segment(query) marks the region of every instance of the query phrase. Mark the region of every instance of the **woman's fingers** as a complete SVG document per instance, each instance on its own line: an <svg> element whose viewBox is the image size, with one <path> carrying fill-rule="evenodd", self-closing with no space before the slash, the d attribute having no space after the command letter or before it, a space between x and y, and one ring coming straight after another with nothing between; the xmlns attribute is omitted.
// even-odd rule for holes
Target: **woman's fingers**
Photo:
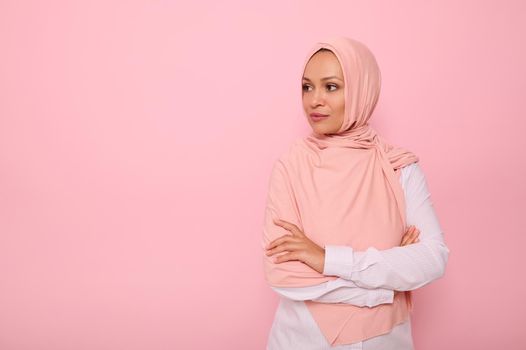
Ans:
<svg viewBox="0 0 526 350"><path fill-rule="evenodd" d="M297 250L301 248L301 245L297 242L293 240L289 240L284 242L273 248L267 250L265 254L268 256L271 256L278 253L285 251L293 251Z"/></svg>
<svg viewBox="0 0 526 350"><path fill-rule="evenodd" d="M407 243L407 244L411 244L416 243L416 241L418 238L420 232L419 230L415 228L415 229L412 233Z"/></svg>
<svg viewBox="0 0 526 350"><path fill-rule="evenodd" d="M294 238L290 235L286 234L278 238L271 242L267 245L266 250L271 249L283 243L292 239Z"/></svg>
<svg viewBox="0 0 526 350"><path fill-rule="evenodd" d="M295 224L279 219L274 219L273 221L276 225L280 226L289 231L294 235L296 234L301 235L303 235L303 233Z"/></svg>
<svg viewBox="0 0 526 350"><path fill-rule="evenodd" d="M274 258L274 262L276 263L280 263L293 260L300 260L298 254L298 252L291 252L284 254Z"/></svg>
<svg viewBox="0 0 526 350"><path fill-rule="evenodd" d="M411 243L415 243L419 241L419 239L420 229L419 231L416 227L414 232Z"/></svg>
<svg viewBox="0 0 526 350"><path fill-rule="evenodd" d="M402 241L400 245L403 246L414 243L418 242L419 241L418 237L420 232L420 230L413 225L408 228L406 232L402 238Z"/></svg>
<svg viewBox="0 0 526 350"><path fill-rule="evenodd" d="M406 231L402 238L401 244L399 245L403 246L406 245L408 240L409 240L410 236L414 229L414 226L410 226Z"/></svg>
<svg viewBox="0 0 526 350"><path fill-rule="evenodd" d="M407 232L403 235L400 245L403 246L405 245L408 239L409 235L409 231L405 231Z"/></svg>
<svg viewBox="0 0 526 350"><path fill-rule="evenodd" d="M412 244L417 242L419 238L420 231L419 230L415 230L412 234L407 244Z"/></svg>

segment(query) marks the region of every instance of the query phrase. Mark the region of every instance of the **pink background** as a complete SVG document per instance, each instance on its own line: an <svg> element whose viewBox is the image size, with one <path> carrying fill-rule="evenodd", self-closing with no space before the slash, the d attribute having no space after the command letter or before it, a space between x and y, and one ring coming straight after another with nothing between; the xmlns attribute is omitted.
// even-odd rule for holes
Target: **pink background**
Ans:
<svg viewBox="0 0 526 350"><path fill-rule="evenodd" d="M300 68L309 45L328 35L346 35L365 42L375 54L383 73L382 93L371 124L389 140L419 154L451 254L445 277L416 291L413 327L416 349L522 349L526 348L524 263L526 191L525 50L524 43L526 7L522 1L271 1L261 2L231 1L188 2L184 1L0 1L0 350L46 349L264 349L278 299L263 280L260 241L267 184L272 163L294 138L311 131L299 108Z"/></svg>

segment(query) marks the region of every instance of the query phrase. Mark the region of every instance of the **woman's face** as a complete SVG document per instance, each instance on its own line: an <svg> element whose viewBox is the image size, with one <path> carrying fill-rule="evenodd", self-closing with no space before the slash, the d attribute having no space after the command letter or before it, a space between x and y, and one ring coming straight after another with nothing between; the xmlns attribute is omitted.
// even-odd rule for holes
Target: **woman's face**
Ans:
<svg viewBox="0 0 526 350"><path fill-rule="evenodd" d="M303 107L308 120L314 132L318 134L329 134L336 133L342 125L344 118L345 97L344 94L344 80L342 71L338 60L332 51L322 51L314 54L308 62L305 69L302 82L302 93ZM314 120L311 116L312 113L318 113L328 116L319 120Z"/></svg>

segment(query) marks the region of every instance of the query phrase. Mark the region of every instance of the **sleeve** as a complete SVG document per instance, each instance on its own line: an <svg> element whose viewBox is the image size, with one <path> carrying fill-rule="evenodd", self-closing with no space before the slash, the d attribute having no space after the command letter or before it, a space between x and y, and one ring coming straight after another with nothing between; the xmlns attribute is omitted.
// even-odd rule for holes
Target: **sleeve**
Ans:
<svg viewBox="0 0 526 350"><path fill-rule="evenodd" d="M394 290L380 288L372 289L358 287L354 282L340 278L323 283L317 285L305 287L270 287L278 294L286 298L297 301L301 301L310 300L323 303L341 303L350 304L361 307L365 306L372 307L382 304L393 302L394 294Z"/></svg>
<svg viewBox="0 0 526 350"><path fill-rule="evenodd" d="M288 170L281 157L274 163L269 180L269 187L264 216L261 244L264 272L265 278L268 284L272 287L303 287L317 285L337 278L333 276L326 276L300 261L294 260L278 263L274 263L275 256L267 256L265 247L272 241L284 235L290 235L289 231L273 222L276 218L293 223L303 230L301 216L294 192L290 182Z"/></svg>
<svg viewBox="0 0 526 350"><path fill-rule="evenodd" d="M449 254L449 250L444 241L443 233L433 206L425 176L418 163L413 163L401 169L406 172L407 180L405 188L407 212L407 224L416 226L420 231L420 242L404 246L381 250L371 247L364 251L354 251L352 247L346 246L326 245L326 250L324 270L324 275L335 276L355 282L357 286L364 288L385 288L400 291L415 290L439 278L444 275Z"/></svg>

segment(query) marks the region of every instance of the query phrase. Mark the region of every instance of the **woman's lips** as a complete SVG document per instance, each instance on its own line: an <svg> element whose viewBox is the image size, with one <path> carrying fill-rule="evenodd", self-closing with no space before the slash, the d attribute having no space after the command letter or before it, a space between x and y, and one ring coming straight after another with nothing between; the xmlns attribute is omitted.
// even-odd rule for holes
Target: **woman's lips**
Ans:
<svg viewBox="0 0 526 350"><path fill-rule="evenodd" d="M326 115L318 113L311 113L310 116L313 121L320 121L325 119L330 115Z"/></svg>

